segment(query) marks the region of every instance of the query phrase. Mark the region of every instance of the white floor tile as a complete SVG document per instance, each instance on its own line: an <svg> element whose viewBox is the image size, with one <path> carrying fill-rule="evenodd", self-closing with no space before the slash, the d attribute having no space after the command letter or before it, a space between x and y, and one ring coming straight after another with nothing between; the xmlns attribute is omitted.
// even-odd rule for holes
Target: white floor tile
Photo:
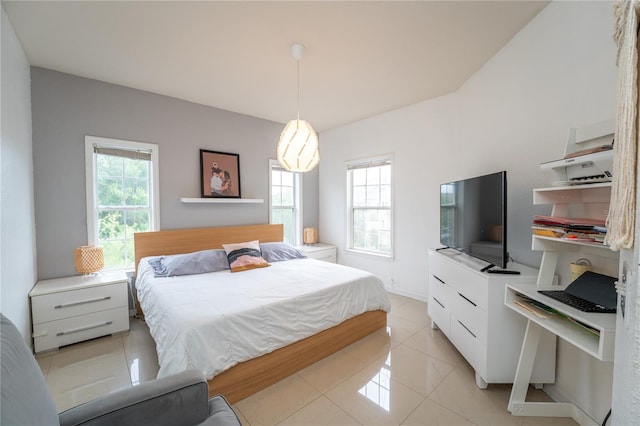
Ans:
<svg viewBox="0 0 640 426"><path fill-rule="evenodd" d="M506 409L511 385L490 385L487 390L477 389L473 370L441 331L431 329L425 303L391 293L392 312L388 317L388 326L260 392L237 403L234 407L244 426L273 425L355 425L360 424L409 425L538 425L567 426L577 424L571 419L513 417ZM113 391L155 379L159 368L154 343L145 322L131 318L129 332L69 346L60 350L36 356L59 411ZM543 392L533 390L532 400L549 399Z"/></svg>

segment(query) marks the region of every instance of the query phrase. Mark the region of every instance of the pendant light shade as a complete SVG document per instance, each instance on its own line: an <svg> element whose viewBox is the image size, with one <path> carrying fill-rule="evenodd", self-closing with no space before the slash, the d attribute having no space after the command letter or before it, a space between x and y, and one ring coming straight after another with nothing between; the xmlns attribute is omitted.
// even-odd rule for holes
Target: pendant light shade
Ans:
<svg viewBox="0 0 640 426"><path fill-rule="evenodd" d="M316 133L310 124L306 121L297 119L289 121L283 130L277 148L277 158L280 163L286 170L294 172L306 172L312 170L319 162L318 138Z"/></svg>
<svg viewBox="0 0 640 426"><path fill-rule="evenodd" d="M292 55L297 62L297 84L298 92L297 99L298 109L297 118L288 122L281 134L277 147L277 158L283 168L289 171L296 172L306 172L312 170L319 162L319 147L317 134L313 128L307 121L299 119L299 61L302 57L305 47L299 44L295 44L291 46Z"/></svg>

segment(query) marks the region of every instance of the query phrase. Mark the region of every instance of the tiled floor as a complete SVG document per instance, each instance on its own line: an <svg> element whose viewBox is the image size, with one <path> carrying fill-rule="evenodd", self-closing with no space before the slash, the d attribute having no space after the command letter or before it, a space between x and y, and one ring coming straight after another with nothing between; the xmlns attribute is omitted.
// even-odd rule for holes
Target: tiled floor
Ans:
<svg viewBox="0 0 640 426"><path fill-rule="evenodd" d="M388 318L388 327L369 336L264 390L237 403L234 407L244 425L490 425L576 425L572 419L514 417L506 410L511 385L491 385L484 391L476 387L473 370L440 331L432 331L425 303L391 294L392 312ZM55 352L38 356L38 360L60 411L109 392L134 385L154 378L159 369L153 341L144 322L132 318L129 333L99 339L70 346ZM543 392L530 389L529 400L549 400Z"/></svg>

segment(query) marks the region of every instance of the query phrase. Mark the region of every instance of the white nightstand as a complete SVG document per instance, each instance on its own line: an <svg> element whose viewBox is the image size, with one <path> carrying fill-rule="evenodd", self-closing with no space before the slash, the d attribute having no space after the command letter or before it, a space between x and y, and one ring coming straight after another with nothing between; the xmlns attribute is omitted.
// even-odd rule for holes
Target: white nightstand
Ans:
<svg viewBox="0 0 640 426"><path fill-rule="evenodd" d="M335 245L326 244L320 243L298 246L295 248L297 249L308 257L333 263L337 263L337 249Z"/></svg>
<svg viewBox="0 0 640 426"><path fill-rule="evenodd" d="M128 289L128 281L124 271L98 273L94 275L85 275L38 281L30 292L33 326L34 349L36 353L93 338L129 330Z"/></svg>

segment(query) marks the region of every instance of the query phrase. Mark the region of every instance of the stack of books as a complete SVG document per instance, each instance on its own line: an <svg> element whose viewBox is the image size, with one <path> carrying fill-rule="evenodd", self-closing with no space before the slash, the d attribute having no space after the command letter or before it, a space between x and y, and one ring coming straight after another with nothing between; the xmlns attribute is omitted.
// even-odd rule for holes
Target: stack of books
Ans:
<svg viewBox="0 0 640 426"><path fill-rule="evenodd" d="M532 234L537 235L558 238L575 241L603 243L607 231L604 220L585 218L572 218L535 215L532 227Z"/></svg>

